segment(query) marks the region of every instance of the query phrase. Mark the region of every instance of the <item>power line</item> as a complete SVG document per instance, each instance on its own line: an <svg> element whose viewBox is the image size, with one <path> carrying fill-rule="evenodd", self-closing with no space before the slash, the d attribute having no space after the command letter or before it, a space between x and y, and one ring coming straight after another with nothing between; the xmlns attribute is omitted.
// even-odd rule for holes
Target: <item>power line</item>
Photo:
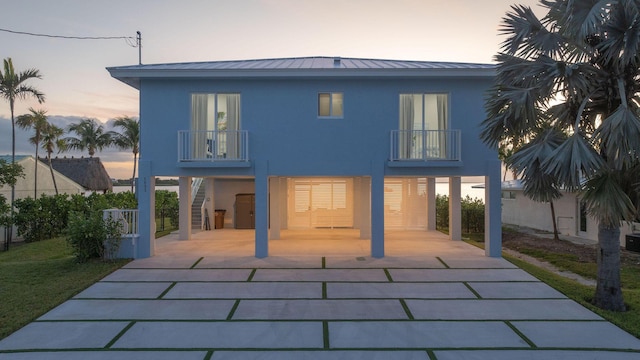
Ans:
<svg viewBox="0 0 640 360"><path fill-rule="evenodd" d="M135 37L119 36L98 36L94 37L86 36L72 36L56 35L36 33L18 31L0 28L0 31L5 32L22 35L27 35L32 36L52 38L72 39L83 40L111 40L118 39L131 40L135 40Z"/></svg>
<svg viewBox="0 0 640 360"><path fill-rule="evenodd" d="M15 34L51 38L69 39L80 40L124 40L129 46L133 47L137 47L139 51L139 64L142 65L141 58L142 39L140 31L136 31L136 37L124 36L73 36L57 35L36 33L19 31L12 30L8 29L0 28L0 32L5 32Z"/></svg>

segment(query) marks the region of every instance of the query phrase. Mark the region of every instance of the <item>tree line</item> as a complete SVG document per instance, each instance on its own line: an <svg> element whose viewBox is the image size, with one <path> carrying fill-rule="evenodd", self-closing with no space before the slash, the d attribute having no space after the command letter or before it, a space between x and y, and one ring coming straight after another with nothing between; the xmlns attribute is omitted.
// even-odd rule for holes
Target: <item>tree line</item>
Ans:
<svg viewBox="0 0 640 360"><path fill-rule="evenodd" d="M27 114L15 116L15 104L17 100L22 100L30 97L35 98L41 105L45 100L45 95L35 87L29 84L31 80L43 78L38 69L29 69L22 71L16 71L11 58L5 58L3 62L3 69L0 69L0 97L4 98L9 104L12 129L12 144L11 163L0 163L0 171L8 176L0 184L6 184L11 186L10 206L8 210L13 218L15 214L15 187L16 179L23 176L23 172L18 167L15 161L15 149L16 143L15 128L30 129L33 133L29 140L35 147L34 200L38 194L37 185L39 152L40 148L45 151L47 160L55 191L58 195L58 190L50 156L55 152L59 153L71 150L87 151L90 157L108 147L116 147L122 150L132 150L134 164L130 192L134 191L133 181L136 175L137 161L139 150L139 121L135 118L125 116L114 119L114 127L120 131L105 131L104 126L95 119L86 118L77 123L69 125L66 130L49 122L46 114L46 110L30 108ZM6 207L6 199L0 194L0 210ZM12 226L7 226L6 239L12 239ZM5 241L5 248L9 242Z"/></svg>

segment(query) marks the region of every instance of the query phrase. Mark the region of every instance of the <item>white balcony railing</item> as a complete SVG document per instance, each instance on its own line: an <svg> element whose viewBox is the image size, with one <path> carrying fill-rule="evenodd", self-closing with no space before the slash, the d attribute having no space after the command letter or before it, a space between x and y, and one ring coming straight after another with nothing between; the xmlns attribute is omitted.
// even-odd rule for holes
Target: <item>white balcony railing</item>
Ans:
<svg viewBox="0 0 640 360"><path fill-rule="evenodd" d="M391 135L390 161L429 161L440 160L457 161L461 160L461 134L460 130L392 130Z"/></svg>
<svg viewBox="0 0 640 360"><path fill-rule="evenodd" d="M103 218L117 221L120 225L123 237L128 237L140 234L139 233L139 226L138 209L108 209L103 211Z"/></svg>
<svg viewBox="0 0 640 360"><path fill-rule="evenodd" d="M180 162L197 161L209 161L213 162L222 161L249 161L248 136L247 130L229 131L189 131L185 130L178 132L178 159Z"/></svg>

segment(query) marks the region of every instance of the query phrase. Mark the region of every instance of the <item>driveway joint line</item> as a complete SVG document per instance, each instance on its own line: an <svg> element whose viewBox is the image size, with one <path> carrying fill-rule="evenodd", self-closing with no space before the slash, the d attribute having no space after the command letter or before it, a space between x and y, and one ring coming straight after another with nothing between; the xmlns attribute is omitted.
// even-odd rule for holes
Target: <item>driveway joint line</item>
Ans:
<svg viewBox="0 0 640 360"><path fill-rule="evenodd" d="M110 341L106 344L104 348L107 349L111 348L130 328L137 322L135 321L131 321Z"/></svg>
<svg viewBox="0 0 640 360"><path fill-rule="evenodd" d="M530 347L534 349L538 348L538 346L523 333L518 329L509 321L508 320L503 322L505 323L505 324L528 344Z"/></svg>
<svg viewBox="0 0 640 360"><path fill-rule="evenodd" d="M177 283L178 282L173 282L155 299L163 299L163 298Z"/></svg>
<svg viewBox="0 0 640 360"><path fill-rule="evenodd" d="M227 321L231 320L240 303L241 300L239 299L237 299L231 309L226 319L226 321Z"/></svg>
<svg viewBox="0 0 640 360"><path fill-rule="evenodd" d="M483 299L483 297L474 289L470 286L468 282L464 281L466 282L462 282L462 284L466 286L478 299Z"/></svg>
<svg viewBox="0 0 640 360"><path fill-rule="evenodd" d="M204 258L205 257L201 257L188 269L194 269Z"/></svg>

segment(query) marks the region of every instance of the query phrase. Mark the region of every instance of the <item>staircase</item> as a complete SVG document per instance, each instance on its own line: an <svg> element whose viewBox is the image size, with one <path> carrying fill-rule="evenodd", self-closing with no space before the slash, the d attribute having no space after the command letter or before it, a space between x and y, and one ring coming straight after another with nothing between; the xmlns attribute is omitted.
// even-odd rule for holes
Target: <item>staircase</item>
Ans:
<svg viewBox="0 0 640 360"><path fill-rule="evenodd" d="M192 219L192 229L197 230L202 228L203 221L201 211L201 207L204 201L205 197L205 188L204 183L201 183L197 191L191 206L192 214L191 221Z"/></svg>

